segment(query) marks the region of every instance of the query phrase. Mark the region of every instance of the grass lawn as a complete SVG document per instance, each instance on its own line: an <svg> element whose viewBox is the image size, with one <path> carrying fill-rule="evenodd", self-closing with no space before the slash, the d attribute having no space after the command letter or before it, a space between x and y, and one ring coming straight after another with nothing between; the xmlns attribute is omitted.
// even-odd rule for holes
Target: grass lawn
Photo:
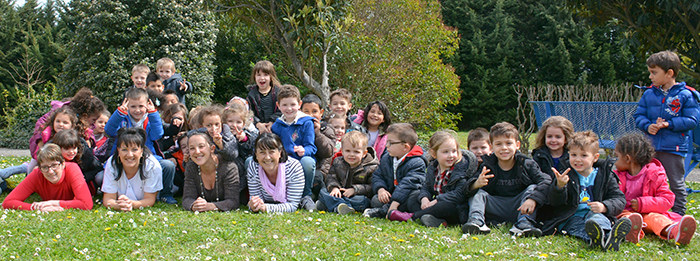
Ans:
<svg viewBox="0 0 700 261"><path fill-rule="evenodd" d="M509 224L493 229L490 235L463 235L459 227L429 229L415 223L401 223L363 217L359 214L344 216L331 213L299 211L285 214L251 214L245 208L229 213L199 213L185 212L181 207L158 203L153 207L128 213L112 212L99 205L88 211L71 210L51 213L5 210L0 215L0 256L4 259L106 259L164 259L285 260L289 259L350 260L382 259L403 260L426 260L491 259L498 260L521 259L553 259L557 260L582 259L609 260L697 260L700 247L696 238L686 247L674 246L653 236L648 236L636 245L624 243L619 252L604 253L587 247L582 241L562 236L549 236L538 238L515 238L508 234ZM700 195L690 194L688 212L698 218ZM20 163L27 158L0 157L0 168ZM692 183L691 188L700 189L700 184ZM0 200L8 195L4 191ZM40 200L35 194L31 199ZM16 182L22 177L13 177Z"/></svg>

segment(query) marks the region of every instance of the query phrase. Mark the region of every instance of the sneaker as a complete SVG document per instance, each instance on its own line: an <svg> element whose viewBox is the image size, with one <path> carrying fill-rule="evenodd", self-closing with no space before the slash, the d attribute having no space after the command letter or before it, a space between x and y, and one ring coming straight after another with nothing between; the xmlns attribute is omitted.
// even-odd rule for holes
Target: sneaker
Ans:
<svg viewBox="0 0 700 261"><path fill-rule="evenodd" d="M491 231L489 227L485 224L483 220L471 217L466 223L462 225L462 232L466 234L466 233L473 234L489 234Z"/></svg>
<svg viewBox="0 0 700 261"><path fill-rule="evenodd" d="M627 217L631 220L631 228L629 232L626 237L626 240L631 243L638 243L644 235L642 230L643 226L643 220L642 216L638 213L633 213Z"/></svg>
<svg viewBox="0 0 700 261"><path fill-rule="evenodd" d="M347 214L354 213L355 211L355 209L351 207L344 203L342 203L338 205L337 209L337 213L341 215L345 215Z"/></svg>
<svg viewBox="0 0 700 261"><path fill-rule="evenodd" d="M386 216L386 213L383 208L368 208L363 212L363 216L367 217L376 218L382 218Z"/></svg>
<svg viewBox="0 0 700 261"><path fill-rule="evenodd" d="M623 217L616 222L613 226L608 236L605 246L604 250L610 250L619 251L619 247L620 243L625 239L631 228L632 224L629 218Z"/></svg>
<svg viewBox="0 0 700 261"><path fill-rule="evenodd" d="M412 213L402 212L397 210L393 210L389 212L389 220L394 221L405 222L411 220L411 219L414 214Z"/></svg>
<svg viewBox="0 0 700 261"><path fill-rule="evenodd" d="M674 240L677 244L681 245L685 245L689 244L692 238L697 227L697 224L695 218L689 215L684 215L679 223L674 224L669 227L669 240Z"/></svg>
<svg viewBox="0 0 700 261"><path fill-rule="evenodd" d="M591 219L590 219L586 221L585 226L585 230L590 239L590 246L595 247L599 247L605 250L604 233L604 232L598 223Z"/></svg>
<svg viewBox="0 0 700 261"><path fill-rule="evenodd" d="M300 206L305 209L309 211L312 211L316 209L316 206L314 202L310 196L306 196L301 199Z"/></svg>
<svg viewBox="0 0 700 261"><path fill-rule="evenodd" d="M162 197L158 200L164 203L173 205L178 203L177 200L176 200L171 196L167 196L169 197Z"/></svg>
<svg viewBox="0 0 700 261"><path fill-rule="evenodd" d="M420 220L421 224L427 227L440 227L441 224L443 227L447 227L447 223L446 220L437 218L434 216L430 214L426 214L422 216L421 216Z"/></svg>
<svg viewBox="0 0 700 261"><path fill-rule="evenodd" d="M517 222L513 226L509 231L511 234L519 236L528 237L538 237L542 234L541 230L533 226L531 222L527 218L523 218Z"/></svg>
<svg viewBox="0 0 700 261"><path fill-rule="evenodd" d="M316 210L319 211L327 211L327 207L326 206L323 202L324 201L318 200L315 202L316 208Z"/></svg>

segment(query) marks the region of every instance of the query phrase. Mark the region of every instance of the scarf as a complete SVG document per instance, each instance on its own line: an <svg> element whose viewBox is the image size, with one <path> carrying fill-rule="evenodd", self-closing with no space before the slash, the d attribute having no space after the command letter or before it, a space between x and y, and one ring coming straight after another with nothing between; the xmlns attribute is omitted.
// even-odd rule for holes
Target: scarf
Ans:
<svg viewBox="0 0 700 261"><path fill-rule="evenodd" d="M277 176L276 185L272 184L261 166L258 167L259 178L264 189L268 194L272 196L273 200L280 203L287 203L286 192L286 185L285 164L281 162L278 166L278 171Z"/></svg>

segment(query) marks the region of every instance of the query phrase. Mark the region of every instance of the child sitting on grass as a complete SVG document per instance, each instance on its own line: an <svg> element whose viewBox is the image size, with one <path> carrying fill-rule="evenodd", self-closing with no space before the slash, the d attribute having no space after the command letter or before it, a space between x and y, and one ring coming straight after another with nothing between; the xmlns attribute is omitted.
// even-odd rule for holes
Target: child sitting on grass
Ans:
<svg viewBox="0 0 700 261"><path fill-rule="evenodd" d="M452 133L445 131L438 131L433 134L429 141L429 153L432 159L428 165L424 182L419 197L421 206L421 210L414 213L405 213L395 210L389 214L389 218L396 221L419 220L425 227L435 227L459 224L465 222L466 218L461 221L461 216L466 216L469 206L464 194L467 184L467 180L476 173L478 163L475 156L470 151L461 151L458 142Z"/></svg>
<svg viewBox="0 0 700 261"><path fill-rule="evenodd" d="M493 152L491 146L489 139L489 132L485 129L480 127L473 130L469 131L467 145L468 148L477 158L478 163L481 164L483 161L482 157L489 155Z"/></svg>
<svg viewBox="0 0 700 261"><path fill-rule="evenodd" d="M675 196L669 189L664 168L658 160L654 158L655 150L648 138L641 134L635 133L624 136L617 141L615 152L617 158L615 171L620 181L620 188L625 195L626 201L626 206L618 218L626 217L631 220L632 227L627 236L627 242L636 243L644 237L645 232L656 234L663 239L667 239L671 242L681 245L689 245L697 226L695 218L689 215L681 217L678 213L667 211L672 207Z"/></svg>
<svg viewBox="0 0 700 261"><path fill-rule="evenodd" d="M397 123L389 126L387 133L386 153L381 157L380 165L373 175L372 180L372 185L375 195L372 199L371 206L374 208L366 209L363 215L369 217L388 217L388 213L393 210L397 210L413 213L421 209L419 200L418 199L421 187L424 181L427 161L423 155L423 149L416 145L418 137L412 125L407 123Z"/></svg>
<svg viewBox="0 0 700 261"><path fill-rule="evenodd" d="M466 192L470 195L474 195L469 201L470 209L468 221L462 227L462 232L473 234L477 233L484 234L490 233L490 229L486 226L487 222L492 224L504 222L511 222L514 226L509 230L511 234L526 236L541 236L541 231L533 225L537 207L547 202L547 193L551 180L549 176L541 171L534 161L519 152L520 144L518 130L511 124L504 121L491 127L490 138L493 149L493 154L483 157L481 173L470 178Z"/></svg>
<svg viewBox="0 0 700 261"><path fill-rule="evenodd" d="M352 213L356 211L363 211L370 206L370 197L372 194L372 188L371 183L372 175L377 168L379 164L374 151L372 147L367 147L367 136L359 131L353 131L344 135L342 142L342 151L338 153L334 159L327 177L326 178L327 187L321 189L316 207L317 210L327 210L336 212L342 215Z"/></svg>
<svg viewBox="0 0 700 261"><path fill-rule="evenodd" d="M599 145L597 135L591 131L575 132L568 144L569 150L569 163L571 167L562 173L551 167L556 179L550 187L549 204L553 207L551 211L556 214L543 224L543 231L547 234L552 234L558 231L582 239L587 242L593 247L599 247L606 251L611 249L618 251L620 242L624 240L631 227L631 221L627 218L622 218L616 221L615 217L621 213L625 205L625 196L619 188L617 179L613 171L614 159L599 160Z"/></svg>

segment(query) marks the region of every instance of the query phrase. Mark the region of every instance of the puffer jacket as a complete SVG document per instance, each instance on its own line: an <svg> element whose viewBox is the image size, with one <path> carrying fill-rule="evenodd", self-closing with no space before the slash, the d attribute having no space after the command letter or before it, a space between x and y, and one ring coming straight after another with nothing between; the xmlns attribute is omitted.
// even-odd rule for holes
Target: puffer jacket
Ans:
<svg viewBox="0 0 700 261"><path fill-rule="evenodd" d="M421 186L425 179L425 173L427 161L423 154L423 150L420 146L415 145L398 165L394 173L394 159L386 152L381 158L379 167L374 173L372 179L372 186L374 194L378 193L379 189L384 188L391 194L391 200L403 205L407 202L408 197L413 190L420 190Z"/></svg>
<svg viewBox="0 0 700 261"><path fill-rule="evenodd" d="M353 168L343 159L342 152L336 153L336 157L334 159L325 181L327 185L326 187L329 192L336 188L355 188L355 195L363 195L369 198L373 197L373 192L371 182L373 174L380 164L372 147L367 147L368 152L357 167Z"/></svg>
<svg viewBox="0 0 700 261"><path fill-rule="evenodd" d="M446 193L440 194L434 189L436 176L439 166L438 161L434 159L430 161L427 167L425 182L424 182L419 195L419 201L423 198L427 198L430 200L436 199L440 201L450 202L456 205L459 205L467 202L467 198L463 192L467 184L467 180L471 178L477 171L478 162L475 155L469 151L462 151L462 160L454 164L453 169L450 174L450 177L447 184L443 188Z"/></svg>
<svg viewBox="0 0 700 261"><path fill-rule="evenodd" d="M662 164L655 158L651 162L642 167L638 175L645 174L645 179L642 186L642 196L637 198L629 198L626 193L627 175L628 171L622 171L614 170L620 181L620 189L625 195L627 203L624 210L635 211L631 208L630 201L634 199L638 200L638 212L643 214L652 212L662 214L675 221L679 221L682 217L678 214L668 210L673 206L675 198L675 194L670 190L667 181L667 177Z"/></svg>
<svg viewBox="0 0 700 261"><path fill-rule="evenodd" d="M696 128L700 117L700 113L697 99L691 90L686 87L685 82L680 82L669 89L668 93L665 96L659 87L653 86L647 88L639 102L637 109L634 115L636 127L648 134L654 146L657 151L686 153L691 148L688 148L689 131ZM660 129L654 136L647 133L649 125L656 123L656 118L661 118L667 121L670 126Z"/></svg>

